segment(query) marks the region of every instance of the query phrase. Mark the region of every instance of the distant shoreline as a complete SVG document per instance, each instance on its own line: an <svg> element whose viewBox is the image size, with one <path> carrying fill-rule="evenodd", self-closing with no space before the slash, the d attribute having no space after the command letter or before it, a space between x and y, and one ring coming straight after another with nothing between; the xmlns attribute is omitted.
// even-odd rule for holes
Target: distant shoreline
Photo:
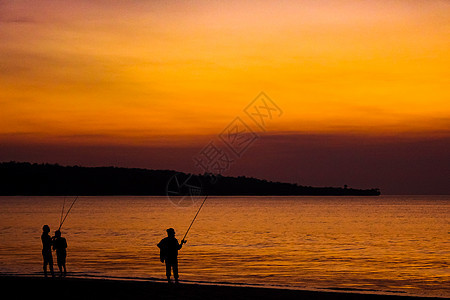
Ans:
<svg viewBox="0 0 450 300"><path fill-rule="evenodd" d="M2 162L0 166L0 195L7 196L19 195L26 196L110 196L114 195L143 196L160 196L169 195L173 196L196 195L237 196L377 196L381 194L379 188L361 189L346 187L318 187L306 186L290 183L276 182L244 176L233 177L209 174L192 174L168 170L156 170L132 168L63 166L56 164L33 164L25 162Z"/></svg>
<svg viewBox="0 0 450 300"><path fill-rule="evenodd" d="M14 295L14 298L39 298L45 295L64 295L64 300L79 299L192 299L257 299L261 300L272 299L322 299L326 300L347 299L353 300L360 299L379 300L384 299L401 300L416 299L414 300L447 299L438 297L420 297L401 295L375 294L374 293L315 291L260 287L234 286L228 286L224 285L183 283L176 285L163 282L126 280L97 279L75 278L68 277L63 279L57 278L52 278L0 275L4 295Z"/></svg>

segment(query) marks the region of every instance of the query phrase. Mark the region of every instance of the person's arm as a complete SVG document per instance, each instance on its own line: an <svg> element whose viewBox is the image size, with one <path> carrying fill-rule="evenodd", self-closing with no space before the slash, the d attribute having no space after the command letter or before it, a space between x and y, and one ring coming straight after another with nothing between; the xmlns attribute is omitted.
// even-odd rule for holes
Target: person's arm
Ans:
<svg viewBox="0 0 450 300"><path fill-rule="evenodd" d="M53 250L56 250L55 244L56 245L54 238L55 237L50 237L49 235L48 240L49 238L49 242Z"/></svg>
<svg viewBox="0 0 450 300"><path fill-rule="evenodd" d="M182 247L184 243L186 243L185 239L184 241L183 239L179 245L178 243L178 249L179 251Z"/></svg>

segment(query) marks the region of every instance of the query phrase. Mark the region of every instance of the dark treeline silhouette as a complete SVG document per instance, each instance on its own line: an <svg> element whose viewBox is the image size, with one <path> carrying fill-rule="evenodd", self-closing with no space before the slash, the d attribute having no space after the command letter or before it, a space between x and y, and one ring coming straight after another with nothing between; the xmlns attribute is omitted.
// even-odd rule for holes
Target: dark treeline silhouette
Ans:
<svg viewBox="0 0 450 300"><path fill-rule="evenodd" d="M171 170L155 170L132 168L63 166L56 164L34 164L23 162L5 162L0 164L0 195L143 195L165 195L169 179L176 174L185 178L191 175ZM380 194L379 189L356 189L344 187L319 187L303 186L295 184L268 181L244 176L234 177L219 176L215 178L206 174L202 175L192 175L191 180L202 183L203 193L211 195L349 195L376 196Z"/></svg>

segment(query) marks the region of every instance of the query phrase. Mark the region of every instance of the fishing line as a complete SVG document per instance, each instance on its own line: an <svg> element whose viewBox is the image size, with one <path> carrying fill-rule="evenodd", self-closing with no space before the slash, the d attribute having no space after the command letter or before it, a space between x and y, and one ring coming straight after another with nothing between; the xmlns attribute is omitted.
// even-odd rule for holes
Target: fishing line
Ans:
<svg viewBox="0 0 450 300"><path fill-rule="evenodd" d="M78 195L72 203L64 218L61 223L59 227L60 230L62 226L71 210L76 201L77 201L78 197Z"/></svg>
<svg viewBox="0 0 450 300"><path fill-rule="evenodd" d="M60 218L60 228L61 226L61 225L63 217L64 210L66 198L66 196L64 196L64 199L62 208Z"/></svg>
<svg viewBox="0 0 450 300"><path fill-rule="evenodd" d="M208 194L203 201L197 212L192 221L190 225L183 238L184 241L189 231L197 217L207 198L208 198Z"/></svg>

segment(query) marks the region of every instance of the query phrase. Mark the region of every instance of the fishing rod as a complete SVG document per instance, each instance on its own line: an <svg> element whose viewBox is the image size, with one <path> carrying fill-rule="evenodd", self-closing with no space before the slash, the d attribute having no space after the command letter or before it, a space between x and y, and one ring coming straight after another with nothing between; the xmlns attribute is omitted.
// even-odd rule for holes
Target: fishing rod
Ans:
<svg viewBox="0 0 450 300"><path fill-rule="evenodd" d="M184 241L189 231L197 217L207 198L208 198L208 194L203 201L197 212L192 221L183 238L182 241Z"/></svg>
<svg viewBox="0 0 450 300"><path fill-rule="evenodd" d="M71 210L78 198L78 197L77 195L75 199L72 203L64 218L63 220L62 218L62 222L61 222L58 230L60 230L67 217Z"/></svg>

